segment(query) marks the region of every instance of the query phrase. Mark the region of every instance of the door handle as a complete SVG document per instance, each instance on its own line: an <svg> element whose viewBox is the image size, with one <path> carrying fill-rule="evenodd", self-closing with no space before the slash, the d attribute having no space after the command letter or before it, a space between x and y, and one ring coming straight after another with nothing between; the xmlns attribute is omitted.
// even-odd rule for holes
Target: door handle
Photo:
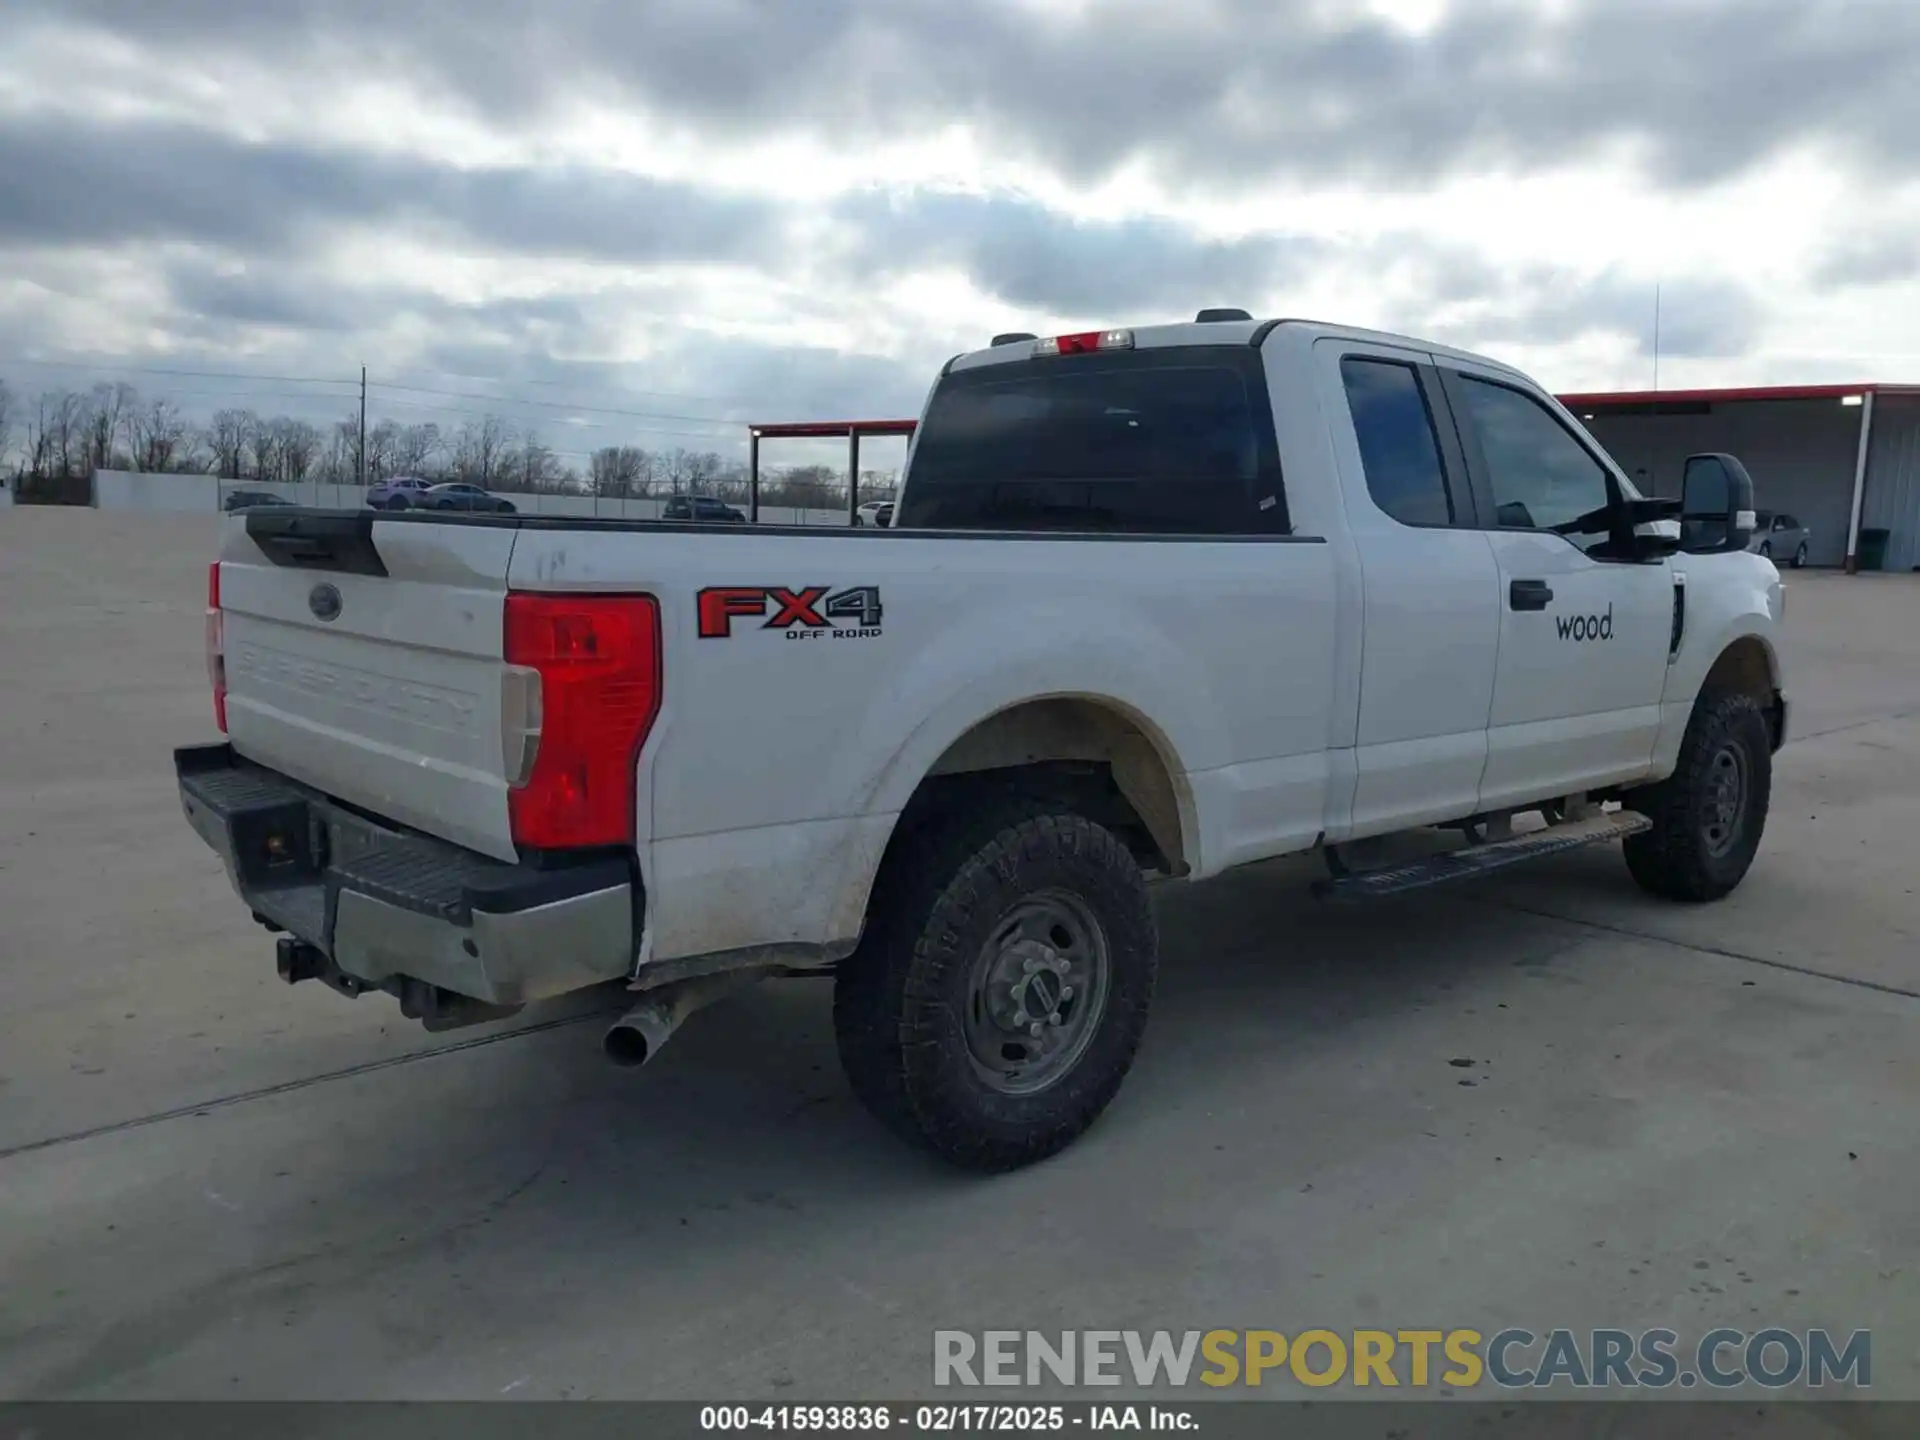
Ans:
<svg viewBox="0 0 1920 1440"><path fill-rule="evenodd" d="M1553 591L1545 581L1536 579L1515 579L1510 582L1509 597L1510 609L1517 611L1543 611L1553 599Z"/></svg>

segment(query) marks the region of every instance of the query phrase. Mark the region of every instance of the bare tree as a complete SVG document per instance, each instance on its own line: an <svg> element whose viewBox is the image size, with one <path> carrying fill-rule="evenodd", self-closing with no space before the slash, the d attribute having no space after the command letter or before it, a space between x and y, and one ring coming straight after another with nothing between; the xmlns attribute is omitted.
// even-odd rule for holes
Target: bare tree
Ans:
<svg viewBox="0 0 1920 1440"><path fill-rule="evenodd" d="M834 470L824 465L810 465L790 470L763 486L763 502L798 508L827 508L838 499L844 502L844 487L839 484L838 476Z"/></svg>
<svg viewBox="0 0 1920 1440"><path fill-rule="evenodd" d="M92 387L85 418L86 438L86 464L91 469L113 469L115 443L121 435L125 418L137 404L137 394L132 386L124 382L101 382Z"/></svg>
<svg viewBox="0 0 1920 1440"><path fill-rule="evenodd" d="M283 466L280 451L280 434L276 422L253 416L246 443L251 456L251 477L264 482L275 482L280 480Z"/></svg>
<svg viewBox="0 0 1920 1440"><path fill-rule="evenodd" d="M716 452L707 451L688 455L686 465L686 477L689 489L701 493L711 493L722 468L721 458Z"/></svg>
<svg viewBox="0 0 1920 1440"><path fill-rule="evenodd" d="M38 399L34 413L27 418L27 442L22 464L23 475L42 479L48 475L52 456L49 407L52 397L44 392Z"/></svg>
<svg viewBox="0 0 1920 1440"><path fill-rule="evenodd" d="M461 480L485 487L491 486L499 480L513 441L513 431L505 421L494 415L488 414L463 426L455 442L454 468Z"/></svg>
<svg viewBox="0 0 1920 1440"><path fill-rule="evenodd" d="M17 421L17 403L12 392L4 381L0 381L0 471L4 471L6 460L11 448L12 434Z"/></svg>
<svg viewBox="0 0 1920 1440"><path fill-rule="evenodd" d="M633 446L609 446L595 451L590 458L589 467L590 488L595 494L611 497L645 497L650 491L655 470L654 457L641 448Z"/></svg>
<svg viewBox="0 0 1920 1440"><path fill-rule="evenodd" d="M147 405L130 410L127 421L128 445L135 469L155 473L163 473L184 467L188 454L189 428L175 405L165 399L156 399Z"/></svg>
<svg viewBox="0 0 1920 1440"><path fill-rule="evenodd" d="M248 410L229 408L216 411L204 431L204 442L211 453L214 473L222 478L233 479L242 478L257 423L256 417Z"/></svg>
<svg viewBox="0 0 1920 1440"><path fill-rule="evenodd" d="M326 433L326 453L320 464L320 475L326 482L337 484L354 484L356 479L359 432L359 423L356 415L349 415L333 424Z"/></svg>
<svg viewBox="0 0 1920 1440"><path fill-rule="evenodd" d="M445 451L445 441L437 424L428 422L401 427L395 436L392 449L392 461L395 474L429 477L434 474Z"/></svg>
<svg viewBox="0 0 1920 1440"><path fill-rule="evenodd" d="M70 391L42 392L27 420L27 445L21 468L20 497L44 498L60 503L84 503L88 470L87 399Z"/></svg>
<svg viewBox="0 0 1920 1440"><path fill-rule="evenodd" d="M687 489L693 458L684 447L677 447L658 456L658 478L665 483L668 493L676 495Z"/></svg>
<svg viewBox="0 0 1920 1440"><path fill-rule="evenodd" d="M500 478L500 484L529 493L557 493L568 488L569 475L552 451L543 444L535 432L528 431Z"/></svg>
<svg viewBox="0 0 1920 1440"><path fill-rule="evenodd" d="M401 472L396 459L403 429L392 419L384 419L368 429L366 436L366 458L365 463L367 482L371 485Z"/></svg>
<svg viewBox="0 0 1920 1440"><path fill-rule="evenodd" d="M749 495L748 473L745 463L721 461L711 484L711 491L715 497L733 503L745 503Z"/></svg>
<svg viewBox="0 0 1920 1440"><path fill-rule="evenodd" d="M283 469L283 478L290 483L301 483L306 480L320 449L321 438L318 429L308 422L287 417L282 417L274 422L278 435L279 452Z"/></svg>
<svg viewBox="0 0 1920 1440"><path fill-rule="evenodd" d="M84 473L87 442L87 405L84 398L72 392L64 391L54 395L47 423L53 440L53 457L58 477L64 480Z"/></svg>

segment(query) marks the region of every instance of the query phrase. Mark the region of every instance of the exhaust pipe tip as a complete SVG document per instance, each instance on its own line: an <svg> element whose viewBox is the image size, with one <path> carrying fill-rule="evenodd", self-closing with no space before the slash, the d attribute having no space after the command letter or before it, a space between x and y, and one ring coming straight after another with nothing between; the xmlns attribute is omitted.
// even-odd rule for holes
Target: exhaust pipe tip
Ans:
<svg viewBox="0 0 1920 1440"><path fill-rule="evenodd" d="M643 1030L628 1019L615 1024L605 1035L603 1044L606 1056L613 1064L622 1068L636 1068L646 1063L657 1050Z"/></svg>
<svg viewBox="0 0 1920 1440"><path fill-rule="evenodd" d="M607 1031L603 1041L604 1053L612 1063L623 1068L641 1067L655 1057L690 1015L719 999L765 977L765 970L752 969L724 973L680 982L661 988L628 1012Z"/></svg>

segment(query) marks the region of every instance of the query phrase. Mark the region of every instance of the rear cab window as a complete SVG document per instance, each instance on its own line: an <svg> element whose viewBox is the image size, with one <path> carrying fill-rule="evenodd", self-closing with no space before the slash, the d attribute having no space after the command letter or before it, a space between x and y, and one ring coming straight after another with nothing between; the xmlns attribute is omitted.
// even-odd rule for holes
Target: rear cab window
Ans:
<svg viewBox="0 0 1920 1440"><path fill-rule="evenodd" d="M1442 458L1434 417L1413 364L1361 355L1348 355L1341 359L1341 374L1370 496L1384 513L1403 524L1418 527L1451 526L1457 518Z"/></svg>
<svg viewBox="0 0 1920 1440"><path fill-rule="evenodd" d="M941 379L918 431L894 524L901 528L1183 535L1290 534L1263 360L1252 346L1218 344L1151 348L1004 361L951 372Z"/></svg>

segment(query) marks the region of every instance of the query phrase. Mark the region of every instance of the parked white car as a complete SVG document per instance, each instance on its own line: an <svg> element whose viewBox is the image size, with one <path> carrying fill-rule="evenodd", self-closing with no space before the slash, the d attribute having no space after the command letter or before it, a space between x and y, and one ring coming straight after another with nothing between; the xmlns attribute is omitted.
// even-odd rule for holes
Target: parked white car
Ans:
<svg viewBox="0 0 1920 1440"><path fill-rule="evenodd" d="M834 970L837 1041L854 1091L893 1127L962 1166L1004 1170L1059 1151L1096 1120L1120 1087L1146 1030L1158 954L1149 878L1190 882L1296 851L1326 855L1328 897L1372 896L1468 876L1572 846L1620 839L1638 884L1677 901L1711 901L1738 886L1759 847L1788 710L1778 639L1784 592L1773 563L1749 551L1752 482L1732 456L1689 461L1684 552L1678 502L1641 498L1609 456L1543 388L1498 362L1412 339L1320 324L1231 320L1009 341L950 361L934 384L908 459L894 527L698 527L513 515L256 510L231 518L211 580L209 663L224 741L177 754L185 813L278 941L283 977L388 993L433 1028L496 1018L536 999L606 982L634 992L606 1047L623 1064L648 1060L696 1007L765 976ZM1363 853L1430 826L1460 831L1458 851L1362 867Z"/></svg>
<svg viewBox="0 0 1920 1440"><path fill-rule="evenodd" d="M1748 547L1755 552L1796 569L1804 567L1807 562L1812 533L1796 516L1783 512L1757 511L1755 529Z"/></svg>

